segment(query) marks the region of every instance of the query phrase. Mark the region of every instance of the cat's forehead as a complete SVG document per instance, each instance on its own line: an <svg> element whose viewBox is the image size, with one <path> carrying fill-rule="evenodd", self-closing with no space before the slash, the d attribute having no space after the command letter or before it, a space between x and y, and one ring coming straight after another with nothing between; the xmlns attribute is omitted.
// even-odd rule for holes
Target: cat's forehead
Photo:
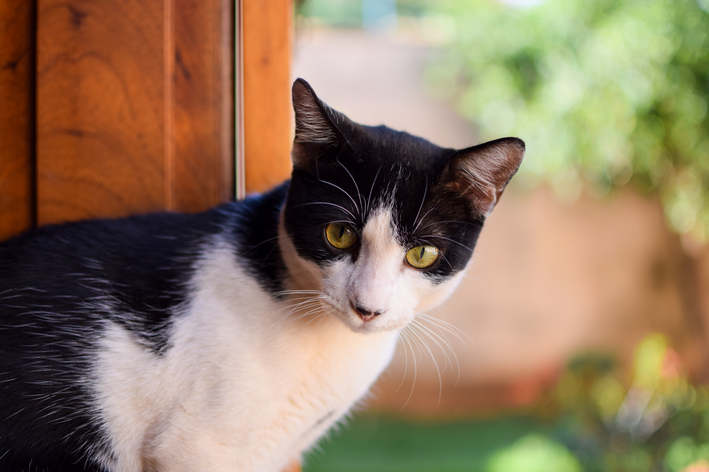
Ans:
<svg viewBox="0 0 709 472"><path fill-rule="evenodd" d="M367 197L372 197L378 201L404 198L422 191L439 177L441 170L447 159L455 151L437 146L423 139L383 126L372 127L360 126L347 136L347 146L336 151L335 155L325 156L317 161L316 170L319 180L327 180L347 188L352 188Z"/></svg>

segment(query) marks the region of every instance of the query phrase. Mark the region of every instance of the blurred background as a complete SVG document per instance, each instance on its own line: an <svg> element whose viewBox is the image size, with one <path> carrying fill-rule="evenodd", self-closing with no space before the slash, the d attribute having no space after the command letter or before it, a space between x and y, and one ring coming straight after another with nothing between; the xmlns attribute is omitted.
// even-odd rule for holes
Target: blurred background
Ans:
<svg viewBox="0 0 709 472"><path fill-rule="evenodd" d="M296 3L292 76L306 78L325 102L362 124L383 124L415 134L447 147L464 147L504 136L518 136L527 142L528 156L487 223L466 278L454 296L433 314L440 320L406 332L393 363L346 428L331 435L304 461L304 471L709 471L709 328L709 202L709 116L709 3L705 0L441 0L305 0Z"/></svg>

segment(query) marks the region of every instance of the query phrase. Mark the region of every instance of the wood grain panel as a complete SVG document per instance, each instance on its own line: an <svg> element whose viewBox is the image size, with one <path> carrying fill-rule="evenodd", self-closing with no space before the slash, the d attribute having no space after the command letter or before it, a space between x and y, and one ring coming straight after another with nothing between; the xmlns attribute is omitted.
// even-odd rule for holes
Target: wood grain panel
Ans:
<svg viewBox="0 0 709 472"><path fill-rule="evenodd" d="M94 217L121 216L166 208L164 152L164 10L162 1L144 1L108 2L97 0L38 0L37 117L38 223L43 224Z"/></svg>
<svg viewBox="0 0 709 472"><path fill-rule="evenodd" d="M233 6L230 0L175 0L172 10L172 39L165 49L175 52L167 54L169 74L173 79L170 86L171 132L168 138L174 141L172 162L167 162L174 170L168 204L171 209L190 212L200 211L234 197L234 106L233 85L234 55Z"/></svg>
<svg viewBox="0 0 709 472"><path fill-rule="evenodd" d="M241 45L243 81L243 116L245 172L246 193L262 192L280 183L289 177L291 169L290 151L292 142L291 131L290 65L292 30L292 4L290 0L240 0ZM299 463L294 462L283 472L298 472L302 470Z"/></svg>
<svg viewBox="0 0 709 472"><path fill-rule="evenodd" d="M116 2L97 0L39 0L37 93L38 219L40 224L96 217L119 216L167 209L190 212L203 210L231 198L233 194L233 17L230 0L131 0Z"/></svg>
<svg viewBox="0 0 709 472"><path fill-rule="evenodd" d="M263 191L280 183L290 175L291 124L290 71L292 8L291 0L244 0L242 5L244 93L244 132L246 187L246 193Z"/></svg>
<svg viewBox="0 0 709 472"><path fill-rule="evenodd" d="M35 6L33 1L25 0L4 0L0 6L0 241L34 226L34 101L35 47L34 40Z"/></svg>

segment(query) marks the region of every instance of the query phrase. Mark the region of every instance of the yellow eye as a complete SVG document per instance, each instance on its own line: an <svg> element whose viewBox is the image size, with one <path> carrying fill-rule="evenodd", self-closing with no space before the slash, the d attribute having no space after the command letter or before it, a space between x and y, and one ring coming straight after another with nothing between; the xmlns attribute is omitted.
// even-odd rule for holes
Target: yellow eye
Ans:
<svg viewBox="0 0 709 472"><path fill-rule="evenodd" d="M409 264L416 268L423 269L432 265L438 258L439 253L438 249L430 245L421 245L423 246L418 246L408 251L406 255L406 259Z"/></svg>
<svg viewBox="0 0 709 472"><path fill-rule="evenodd" d="M342 249L347 249L353 246L357 241L357 236L353 228L347 224L337 223L330 223L326 228L326 238L335 248Z"/></svg>

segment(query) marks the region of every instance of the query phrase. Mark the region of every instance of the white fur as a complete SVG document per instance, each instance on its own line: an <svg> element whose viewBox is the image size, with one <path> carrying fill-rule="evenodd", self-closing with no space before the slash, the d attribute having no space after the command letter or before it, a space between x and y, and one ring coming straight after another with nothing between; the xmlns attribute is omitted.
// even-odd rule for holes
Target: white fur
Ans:
<svg viewBox="0 0 709 472"><path fill-rule="evenodd" d="M347 257L324 270L298 256L287 237L281 237L281 249L290 272L289 290L322 290L322 296L309 299L294 293L281 302L268 295L235 261L235 249L220 239L207 251L193 281L195 295L173 327L170 348L161 356L151 353L133 339L132 335L117 324L109 324L95 367L98 408L108 431L116 459L106 463L115 472L158 471L232 471L277 472L303 453L362 397L392 358L399 330L413 319L415 310L438 303L452 291L458 280L434 286L420 272L404 264L405 249L396 243L390 209L381 209L362 230L362 249L355 264ZM349 305L355 301L361 305L384 313L364 323Z"/></svg>

